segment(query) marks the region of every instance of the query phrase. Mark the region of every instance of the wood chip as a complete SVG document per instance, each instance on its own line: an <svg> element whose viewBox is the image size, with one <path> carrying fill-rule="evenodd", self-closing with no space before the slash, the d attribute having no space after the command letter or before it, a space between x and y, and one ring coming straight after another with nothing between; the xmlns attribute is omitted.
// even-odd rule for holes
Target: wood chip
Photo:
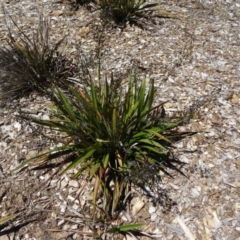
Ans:
<svg viewBox="0 0 240 240"><path fill-rule="evenodd" d="M180 216L177 216L175 219L181 227L184 232L186 236L189 240L196 240L196 239L193 235L190 230L186 225L182 219L181 220Z"/></svg>
<svg viewBox="0 0 240 240"><path fill-rule="evenodd" d="M239 100L238 96L235 94L233 94L231 100L232 104L238 104L238 100Z"/></svg>

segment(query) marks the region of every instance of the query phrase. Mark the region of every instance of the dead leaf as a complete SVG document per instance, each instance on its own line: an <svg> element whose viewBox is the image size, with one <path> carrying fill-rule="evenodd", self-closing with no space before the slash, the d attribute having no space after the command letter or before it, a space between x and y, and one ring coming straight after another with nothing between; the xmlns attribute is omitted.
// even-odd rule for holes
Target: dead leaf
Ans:
<svg viewBox="0 0 240 240"><path fill-rule="evenodd" d="M213 114L211 119L210 120L213 124L222 125L222 121L220 117L216 114Z"/></svg>
<svg viewBox="0 0 240 240"><path fill-rule="evenodd" d="M137 201L134 205L132 209L132 213L134 217L143 207L145 203L143 201L139 200L140 201Z"/></svg>
<svg viewBox="0 0 240 240"><path fill-rule="evenodd" d="M64 11L58 10L53 12L53 16L60 16L64 13L62 12Z"/></svg>
<svg viewBox="0 0 240 240"><path fill-rule="evenodd" d="M235 94L233 94L231 100L232 104L238 104L238 100L239 100L238 96Z"/></svg>

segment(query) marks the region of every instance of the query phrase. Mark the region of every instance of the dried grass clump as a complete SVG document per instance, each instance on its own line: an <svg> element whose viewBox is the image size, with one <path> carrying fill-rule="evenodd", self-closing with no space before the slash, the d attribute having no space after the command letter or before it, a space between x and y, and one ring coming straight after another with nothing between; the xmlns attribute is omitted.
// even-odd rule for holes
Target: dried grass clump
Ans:
<svg viewBox="0 0 240 240"><path fill-rule="evenodd" d="M0 47L0 99L4 99L15 98L32 90L45 91L48 87L54 83L60 86L64 80L73 75L75 67L69 59L59 50L64 41L64 38L60 39L57 43L53 44L48 43L50 39L49 32L49 25L48 20L41 15L39 18L38 29L32 32L31 36L27 35L24 31L23 32L14 20L10 19L13 26L17 29L17 33L13 33L13 31L8 24L8 41L7 46Z"/></svg>

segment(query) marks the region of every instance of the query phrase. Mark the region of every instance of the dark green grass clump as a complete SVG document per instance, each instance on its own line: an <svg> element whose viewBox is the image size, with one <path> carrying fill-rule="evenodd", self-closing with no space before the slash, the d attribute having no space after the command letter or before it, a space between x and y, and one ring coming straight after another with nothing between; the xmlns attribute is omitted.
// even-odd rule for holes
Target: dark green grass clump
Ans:
<svg viewBox="0 0 240 240"><path fill-rule="evenodd" d="M143 187L152 183L144 180L149 178L149 172L151 172L152 179L156 179L159 175L159 171L167 171L166 169L171 168L177 170L175 163L170 157L172 140L175 138L183 137L188 134L172 130L185 123L191 118L191 114L186 114L182 117L175 119L165 118L161 110L164 103L154 106L155 89L153 81L148 87L145 78L140 85L136 74L131 74L127 88L122 88L120 84L112 77L110 81L106 79L103 83L101 80L98 84L91 80L89 85L79 89L69 87L65 93L58 88L53 88L52 94L51 98L54 104L52 111L53 119L47 121L34 118L30 118L32 122L63 132L68 138L64 146L52 150L47 153L24 162L20 167L41 158L41 163L47 164L48 161L59 156L67 155L72 153L75 157L71 164L64 169L63 173L76 167L78 170L74 177L80 176L83 172L87 172L89 179L95 179L95 184L93 198L93 211L95 214L97 199L101 196L103 200L102 208L108 218L113 218L118 210L124 203L123 199L127 196L130 190L131 183L136 184ZM21 116L26 119L29 120L29 116Z"/></svg>
<svg viewBox="0 0 240 240"><path fill-rule="evenodd" d="M103 15L114 20L117 24L124 24L128 22L130 23L137 24L137 25L140 23L140 19L145 18L145 19L149 17L149 11L151 11L153 7L157 6L159 4L157 3L147 4L147 0L99 0L100 7L102 10Z"/></svg>

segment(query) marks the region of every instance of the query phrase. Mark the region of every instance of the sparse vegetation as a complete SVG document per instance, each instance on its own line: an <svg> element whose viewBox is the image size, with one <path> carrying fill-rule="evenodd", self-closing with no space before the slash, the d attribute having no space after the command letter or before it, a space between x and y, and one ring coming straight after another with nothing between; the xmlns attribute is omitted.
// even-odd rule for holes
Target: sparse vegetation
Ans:
<svg viewBox="0 0 240 240"><path fill-rule="evenodd" d="M118 233L124 235L128 234L127 233L131 234L131 231L136 230L136 229L141 227L144 225L142 224L128 224L130 225L125 225L114 227L106 231L109 233L117 234Z"/></svg>
<svg viewBox="0 0 240 240"><path fill-rule="evenodd" d="M2 76L0 80L1 98L8 96L16 97L24 93L35 89L47 95L52 102L52 119L44 120L25 115L19 116L23 119L63 133L66 139L63 145L21 163L18 169L31 163L44 165L57 158L71 155L73 160L62 172L62 174L73 169L78 169L74 177L77 178L85 172L90 180L94 180L93 203L92 208L94 221L103 221L115 219L126 204L131 192L132 185L136 185L142 188L148 186L153 189L160 181L159 171L167 173L169 169L178 170L179 162L172 158L171 152L172 148L172 143L175 139L183 138L190 133L178 132L177 127L186 123L192 118L193 112L189 111L176 118L170 118L164 114L164 102L155 106L155 97L156 91L153 81L148 84L146 79L140 79L133 71L130 75L127 86L122 86L121 79L117 79L112 75L111 79L102 79L100 57L99 62L98 82L94 81L84 64L89 63L83 61L83 75L80 85L71 85L65 80L71 76L75 68L67 58L58 51L64 41L64 37L51 47L49 41L49 25L47 20L40 16L38 30L30 37L19 28L15 21L11 19L12 23L18 30L18 35L14 36L8 27L9 39L8 46L0 48L0 69ZM159 4L147 4L145 0L99 0L100 7L104 15L113 19L118 23L124 24L128 22L137 24L141 18L147 18L147 12ZM111 228L106 232L125 234L142 225L140 224L131 224ZM15 215L0 220L4 223L12 219ZM86 4L87 0L75 1L79 4ZM100 198L102 203L97 203Z"/></svg>
<svg viewBox="0 0 240 240"><path fill-rule="evenodd" d="M128 22L138 24L140 19L143 18L149 18L148 11L152 10L152 8L158 5L158 3L154 3L148 4L146 0L99 0L99 3L101 8L104 15L104 16L109 17L119 24L120 23L124 23Z"/></svg>
<svg viewBox="0 0 240 240"><path fill-rule="evenodd" d="M59 47L63 44L64 38L60 39L56 44L52 45L49 42L49 27L48 20L41 16L39 20L37 31L33 31L32 36L29 36L21 30L13 19L10 19L13 25L19 31L15 35L11 32L13 31L8 25L9 40L7 46L0 48L0 72L1 76L0 80L1 90L0 98L16 97L34 89L39 91L43 91L53 83L60 86L62 82L72 75L75 67L67 57L66 57L59 51Z"/></svg>
<svg viewBox="0 0 240 240"><path fill-rule="evenodd" d="M121 84L112 77L110 83L106 78L104 82L99 81L98 85L92 80L89 88L77 89L70 87L66 93L57 88L53 89L53 95L51 98L55 106L52 112L55 117L51 120L42 120L31 117L31 121L51 128L67 134L68 138L65 144L61 147L56 148L39 157L46 162L54 158L71 153L77 155L72 162L62 173L77 167L78 170L74 177L78 177L86 170L90 179L95 178L95 183L93 201L93 211L95 215L97 204L96 206L97 199L101 196L103 200L102 209L106 218L113 218L124 204L124 199L128 193L132 182L143 187L145 184L144 179L149 178L149 168L150 170L151 179L158 175L160 170L165 171L165 168L173 168L174 166L170 158L171 140L176 137L184 136L184 133L171 130L191 119L191 114L187 114L180 118L172 120L165 118L162 113L163 103L154 107L154 102L155 90L153 82L147 85L145 78L140 85L137 77L134 73L130 75L127 90L121 87ZM32 161L37 161L38 157L22 162L21 167ZM28 115L22 118L29 119Z"/></svg>

